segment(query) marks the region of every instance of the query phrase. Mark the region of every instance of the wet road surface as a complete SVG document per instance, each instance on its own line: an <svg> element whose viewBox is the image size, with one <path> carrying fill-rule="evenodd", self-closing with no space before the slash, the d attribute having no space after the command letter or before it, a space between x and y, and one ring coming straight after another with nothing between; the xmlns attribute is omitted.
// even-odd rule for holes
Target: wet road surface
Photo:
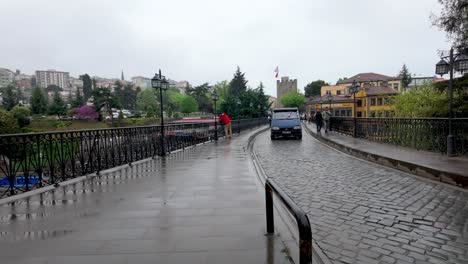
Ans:
<svg viewBox="0 0 468 264"><path fill-rule="evenodd" d="M0 263L114 263L287 263L289 259L282 253L284 246L277 238L265 237L264 192L252 170L245 148L249 134L245 133L231 141L220 140L217 145L209 144L173 154L164 159L157 159L105 174L87 181L58 188L54 191L0 206Z"/></svg>
<svg viewBox="0 0 468 264"><path fill-rule="evenodd" d="M321 144L306 133L302 141L292 140L270 140L268 131L256 137L254 148L267 175L271 177L308 213L313 229L313 237L333 263L468 263L468 191L449 186L438 184L398 171L351 157Z"/></svg>

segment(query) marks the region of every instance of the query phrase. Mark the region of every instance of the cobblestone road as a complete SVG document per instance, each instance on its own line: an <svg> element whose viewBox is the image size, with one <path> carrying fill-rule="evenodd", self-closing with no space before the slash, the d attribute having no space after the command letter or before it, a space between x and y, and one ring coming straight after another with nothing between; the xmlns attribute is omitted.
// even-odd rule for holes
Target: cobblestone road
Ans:
<svg viewBox="0 0 468 264"><path fill-rule="evenodd" d="M302 141L290 140L270 140L268 131L256 137L254 148L267 175L271 177L308 213L313 229L313 237L328 257L335 263L468 263L468 192L422 180L405 173L353 158L323 145L307 134Z"/></svg>

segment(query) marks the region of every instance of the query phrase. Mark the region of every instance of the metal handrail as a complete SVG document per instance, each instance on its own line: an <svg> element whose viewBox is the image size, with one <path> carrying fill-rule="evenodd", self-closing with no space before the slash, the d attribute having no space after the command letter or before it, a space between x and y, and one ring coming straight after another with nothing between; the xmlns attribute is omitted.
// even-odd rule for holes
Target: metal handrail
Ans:
<svg viewBox="0 0 468 264"><path fill-rule="evenodd" d="M306 263L312 263L312 235L311 226L308 217L304 211L285 193L283 191L275 182L267 178L265 182L266 208L266 214L267 234L274 234L274 224L273 201L273 193L274 191L289 211L292 215L293 214L297 223L299 232L299 263L303 264Z"/></svg>

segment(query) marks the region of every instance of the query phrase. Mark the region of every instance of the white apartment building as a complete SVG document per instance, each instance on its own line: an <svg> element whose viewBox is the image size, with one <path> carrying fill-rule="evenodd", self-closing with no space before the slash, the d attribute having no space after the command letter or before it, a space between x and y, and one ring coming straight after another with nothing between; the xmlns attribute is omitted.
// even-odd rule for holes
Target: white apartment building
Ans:
<svg viewBox="0 0 468 264"><path fill-rule="evenodd" d="M64 72L53 70L47 70L45 71L36 71L36 79L37 85L43 88L47 88L50 85L56 85L62 88L62 89L66 89L69 88L70 79L69 74L69 72Z"/></svg>
<svg viewBox="0 0 468 264"><path fill-rule="evenodd" d="M0 68L0 87L5 87L9 84L14 81L14 79L15 75L14 72L8 69L4 68Z"/></svg>

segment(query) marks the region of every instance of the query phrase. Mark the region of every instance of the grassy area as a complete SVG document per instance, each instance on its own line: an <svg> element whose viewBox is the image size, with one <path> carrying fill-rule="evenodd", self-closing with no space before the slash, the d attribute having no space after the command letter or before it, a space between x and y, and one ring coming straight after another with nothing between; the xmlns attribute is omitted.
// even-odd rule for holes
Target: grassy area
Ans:
<svg viewBox="0 0 468 264"><path fill-rule="evenodd" d="M26 132L36 132L59 131L72 130L91 129L107 128L111 126L103 122L94 121L88 120L84 120L62 121L54 120L43 118L45 119L33 119L26 129Z"/></svg>

